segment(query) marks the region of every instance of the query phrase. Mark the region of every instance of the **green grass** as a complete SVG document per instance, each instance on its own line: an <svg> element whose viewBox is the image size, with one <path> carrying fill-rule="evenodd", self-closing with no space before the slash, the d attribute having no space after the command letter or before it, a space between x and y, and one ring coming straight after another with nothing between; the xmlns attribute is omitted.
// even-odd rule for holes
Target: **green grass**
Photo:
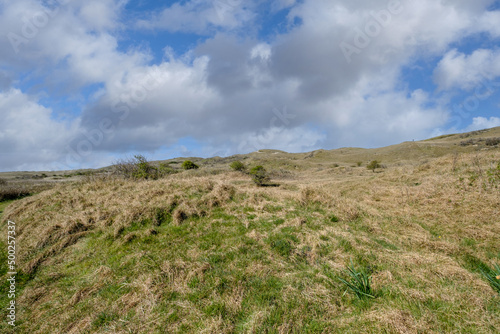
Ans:
<svg viewBox="0 0 500 334"><path fill-rule="evenodd" d="M359 299L368 298L375 298L375 295L371 285L371 274L365 269L357 269L351 261L351 265L347 267L346 273L349 277L349 281L339 276L338 279L339 280L346 285L348 289L354 293Z"/></svg>
<svg viewBox="0 0 500 334"><path fill-rule="evenodd" d="M2 216L2 215L4 211L7 207L8 206L15 201L13 200L10 200L6 201L1 201L0 204L0 220Z"/></svg>
<svg viewBox="0 0 500 334"><path fill-rule="evenodd" d="M499 293L500 295L500 265L496 264L495 264L493 268L493 269L486 266L486 268L480 268L480 270L483 275L488 281L493 289Z"/></svg>

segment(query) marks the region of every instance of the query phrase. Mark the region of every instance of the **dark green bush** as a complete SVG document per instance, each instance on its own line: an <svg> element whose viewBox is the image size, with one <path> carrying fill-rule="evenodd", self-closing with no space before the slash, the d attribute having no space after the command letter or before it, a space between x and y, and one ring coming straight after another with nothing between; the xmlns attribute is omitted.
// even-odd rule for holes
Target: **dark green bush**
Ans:
<svg viewBox="0 0 500 334"><path fill-rule="evenodd" d="M187 160L182 163L182 168L186 170L194 169L198 169L200 167L191 161L189 160Z"/></svg>
<svg viewBox="0 0 500 334"><path fill-rule="evenodd" d="M270 181L266 171L264 167L262 166L256 166L251 169L249 173L252 177L252 181L259 186L262 186L266 184L266 183Z"/></svg>
<svg viewBox="0 0 500 334"><path fill-rule="evenodd" d="M236 171L244 171L246 170L246 166L240 161L235 161L230 164L230 168L231 168Z"/></svg>

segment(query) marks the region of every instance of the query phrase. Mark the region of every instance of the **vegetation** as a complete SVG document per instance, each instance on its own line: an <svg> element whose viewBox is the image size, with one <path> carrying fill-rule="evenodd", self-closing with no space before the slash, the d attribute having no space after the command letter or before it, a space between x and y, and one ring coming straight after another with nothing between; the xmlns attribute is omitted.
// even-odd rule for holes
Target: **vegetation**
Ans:
<svg viewBox="0 0 500 334"><path fill-rule="evenodd" d="M487 170L487 175L488 181L492 186L497 187L500 185L500 160L495 167L492 167Z"/></svg>
<svg viewBox="0 0 500 334"><path fill-rule="evenodd" d="M375 298L371 285L371 275L367 271L363 269L359 270L355 268L351 261L351 265L347 267L347 273L351 281L347 281L341 277L337 278L349 288L359 299L368 298Z"/></svg>
<svg viewBox="0 0 500 334"><path fill-rule="evenodd" d="M249 173L252 177L253 182L257 185L259 186L263 186L268 182L270 181L269 177L268 177L266 169L262 166L259 165L252 168Z"/></svg>
<svg viewBox="0 0 500 334"><path fill-rule="evenodd" d="M115 174L120 175L126 178L138 180L143 179L149 179L156 180L160 178L177 172L166 163L160 163L158 167L155 166L147 160L144 156L140 155L135 155L133 159L124 160L120 160L114 164ZM77 175L94 175L95 173L79 174Z"/></svg>
<svg viewBox="0 0 500 334"><path fill-rule="evenodd" d="M380 161L375 160L371 161L367 166L367 169L372 170L374 173L377 168L381 168L381 166L379 162Z"/></svg>
<svg viewBox="0 0 500 334"><path fill-rule="evenodd" d="M235 161L230 164L230 168L236 171L238 171L242 172L246 170L246 166L240 161Z"/></svg>
<svg viewBox="0 0 500 334"><path fill-rule="evenodd" d="M194 169L198 169L200 167L191 161L189 160L187 160L182 163L182 168L186 170Z"/></svg>
<svg viewBox="0 0 500 334"><path fill-rule="evenodd" d="M50 184L43 184L34 182L24 181L7 181L3 179L0 179L0 202L9 200L13 200L22 198L42 191L50 188L53 186Z"/></svg>
<svg viewBox="0 0 500 334"><path fill-rule="evenodd" d="M500 266L497 264L495 264L494 269L492 269L488 267L482 268L480 269L482 273L488 281L493 289L497 291L500 295Z"/></svg>
<svg viewBox="0 0 500 334"><path fill-rule="evenodd" d="M246 174L226 172L232 159L216 158L197 171L180 171L167 177L141 182L115 174L57 181L56 187L31 197L0 203L0 229L6 231L7 220L16 221L18 243L17 310L18 318L16 332L27 333L421 333L497 333L500 326L500 296L498 289L500 255L498 209L498 176L500 151L494 147L478 150L458 145L458 136L438 139L451 142L447 154L442 154L447 142L409 150L414 143L378 150L346 149L344 160L339 152L316 152L313 156L270 152L250 154L246 161L252 166L266 166L270 173L282 170L281 187L256 187ZM376 157L389 165L384 173L375 173L365 168L348 167L359 161L371 161ZM0 252L0 279L5 292L7 267L6 252ZM5 320L9 300L6 294L0 294L0 316ZM0 249L7 249L6 233L0 233ZM4 320L0 325L0 333L12 333ZM22 181L9 174L8 185ZM330 168L334 160L343 167ZM160 171L161 165L148 163Z"/></svg>

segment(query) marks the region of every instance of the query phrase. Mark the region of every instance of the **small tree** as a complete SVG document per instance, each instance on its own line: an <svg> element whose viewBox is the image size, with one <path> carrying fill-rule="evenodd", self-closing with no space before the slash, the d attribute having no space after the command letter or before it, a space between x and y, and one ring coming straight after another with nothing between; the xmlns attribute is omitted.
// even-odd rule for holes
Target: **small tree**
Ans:
<svg viewBox="0 0 500 334"><path fill-rule="evenodd" d="M253 182L259 186L263 186L265 183L269 181L269 178L265 169L263 166L256 166L251 169L249 173L252 177Z"/></svg>
<svg viewBox="0 0 500 334"><path fill-rule="evenodd" d="M376 160L371 161L367 166L367 169L372 170L374 173L377 168L381 168L381 166L379 162Z"/></svg>
<svg viewBox="0 0 500 334"><path fill-rule="evenodd" d="M157 168L151 165L144 156L140 155L135 155L134 157L136 161L135 162L135 169L132 174L133 178L140 179L157 179L158 177L158 172Z"/></svg>
<svg viewBox="0 0 500 334"><path fill-rule="evenodd" d="M129 159L125 160L120 160L115 163L115 173L123 176L127 178L138 179L157 179L159 176L158 170L155 166L151 165L143 155L135 155L134 158Z"/></svg>
<svg viewBox="0 0 500 334"><path fill-rule="evenodd" d="M182 163L182 168L186 170L194 169L198 169L200 167L191 161L189 160L187 160Z"/></svg>
<svg viewBox="0 0 500 334"><path fill-rule="evenodd" d="M241 171L241 172L246 170L246 166L240 161L235 161L230 164L230 168L231 168L236 171Z"/></svg>

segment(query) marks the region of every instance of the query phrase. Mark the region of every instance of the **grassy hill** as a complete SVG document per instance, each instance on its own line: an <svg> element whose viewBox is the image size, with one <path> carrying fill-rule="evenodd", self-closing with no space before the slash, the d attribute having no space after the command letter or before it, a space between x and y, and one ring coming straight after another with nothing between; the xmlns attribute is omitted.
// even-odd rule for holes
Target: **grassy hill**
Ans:
<svg viewBox="0 0 500 334"><path fill-rule="evenodd" d="M17 228L18 266L17 287L17 333L497 333L500 326L500 293L495 288L496 278L495 265L500 264L500 150L493 140L500 137L500 127L491 130L442 137L369 150L354 148L296 154L267 150L225 158L190 158L201 168L172 174L157 180L132 180L110 175L111 167L93 173L63 172L62 182L54 182L47 177L35 181L51 183L51 188L32 196L0 204L1 224L1 248L6 250L7 220L15 221ZM249 166L264 165L277 187L257 187L246 174L230 170L229 164L237 159ZM371 291L360 297L341 280L352 282L346 269L351 266L355 272L369 277ZM6 320L8 299L4 292L0 297L0 316ZM1 282L6 282L6 252L2 252L0 263ZM1 174L10 184L20 183L19 173ZM385 165L374 172L365 167L373 159ZM163 161L177 171L184 159ZM0 333L13 332L3 320Z"/></svg>

